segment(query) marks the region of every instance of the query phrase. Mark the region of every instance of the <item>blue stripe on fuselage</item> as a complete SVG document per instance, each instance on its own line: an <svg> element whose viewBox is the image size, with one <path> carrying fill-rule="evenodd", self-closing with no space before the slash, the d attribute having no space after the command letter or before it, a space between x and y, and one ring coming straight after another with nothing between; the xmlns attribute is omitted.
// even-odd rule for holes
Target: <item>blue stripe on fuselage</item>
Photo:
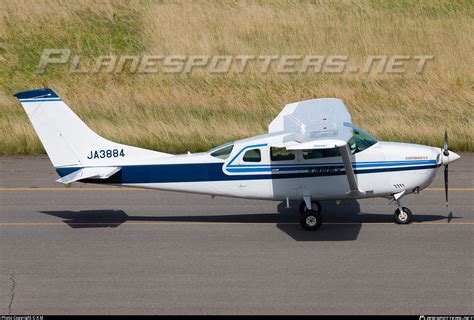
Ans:
<svg viewBox="0 0 474 320"><path fill-rule="evenodd" d="M344 167L343 163L315 163L313 164L300 164L266 165L264 164L260 165L256 164L252 165L238 165L226 166L226 171L235 173L238 172L242 173L247 172L272 172L293 171L297 171L315 169L321 170L328 169L343 169ZM423 160L421 161L402 161L380 162L374 162L352 163L353 167L360 172L365 169L372 169L382 167L398 167L407 168L408 166L431 165L435 165L437 160Z"/></svg>
<svg viewBox="0 0 474 320"><path fill-rule="evenodd" d="M222 181L245 180L280 179L297 178L304 178L326 176L345 175L345 172L337 166L323 168L319 167L311 168L299 168L300 172L286 173L273 172L272 174L261 174L256 170L254 174L228 175L223 172L222 163L198 163L196 164L170 164L148 165L132 165L122 166L121 170L111 177L107 179L88 179L82 180L83 182L100 183L111 183L115 184L128 183L163 183L196 182ZM356 174L418 170L436 168L436 164L424 165L402 167L359 169L354 170ZM81 169L79 166L74 168L56 168L57 172L61 177ZM300 171L306 169L303 173Z"/></svg>
<svg viewBox="0 0 474 320"><path fill-rule="evenodd" d="M362 162L358 162L352 163L353 167L357 168L370 167L381 167L398 166L402 166L428 164L436 164L436 160L408 160L403 161L394 161ZM278 164L274 163L270 164L244 164L232 165L228 164L225 168L234 168L257 167L269 167L273 168L286 167L298 167L298 168L310 166L334 166L338 165L344 167L343 162L321 163L306 163L302 163L294 164Z"/></svg>

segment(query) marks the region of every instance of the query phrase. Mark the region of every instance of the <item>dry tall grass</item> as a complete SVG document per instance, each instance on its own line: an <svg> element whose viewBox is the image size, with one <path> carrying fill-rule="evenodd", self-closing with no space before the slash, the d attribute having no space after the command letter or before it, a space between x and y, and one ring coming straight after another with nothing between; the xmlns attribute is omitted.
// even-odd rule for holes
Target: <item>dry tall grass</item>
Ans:
<svg viewBox="0 0 474 320"><path fill-rule="evenodd" d="M3 136L0 145L0 154L43 153L41 145L17 101L11 96L14 92L35 88L46 82L94 129L108 138L121 142L169 152L177 152L203 150L223 142L266 132L267 125L286 103L317 97L337 97L344 100L352 113L354 122L381 139L441 145L445 128L449 130L451 147L456 150L474 150L474 95L473 62L474 6L472 1L220 1L149 1L33 1L1 0L0 5L0 57L0 126ZM55 66L42 75L34 74L43 48L71 48L74 54L80 54L86 64L98 56L106 54L261 55L349 55L354 61L364 61L370 55L435 55L421 76L413 72L403 75L314 74L310 72L302 75L260 74L255 66L243 74L211 75L199 71L187 75L87 74L69 74L68 66Z"/></svg>

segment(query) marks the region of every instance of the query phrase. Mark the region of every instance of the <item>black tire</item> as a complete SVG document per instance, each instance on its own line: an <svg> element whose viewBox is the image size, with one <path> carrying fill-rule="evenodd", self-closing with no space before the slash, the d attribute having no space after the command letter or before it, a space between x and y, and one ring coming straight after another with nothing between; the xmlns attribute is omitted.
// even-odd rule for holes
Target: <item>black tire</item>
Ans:
<svg viewBox="0 0 474 320"><path fill-rule="evenodd" d="M321 213L321 204L318 202L320 201L313 201L312 204L312 210ZM300 214L302 214L308 211L308 209L306 206L305 201L302 201L300 205L299 210Z"/></svg>
<svg viewBox="0 0 474 320"><path fill-rule="evenodd" d="M401 214L399 209L397 208L394 213L394 218L396 223L399 224L408 224L411 222L412 218L412 213L408 208L404 207L402 207L402 214Z"/></svg>
<svg viewBox="0 0 474 320"><path fill-rule="evenodd" d="M312 210L308 210L300 215L300 223L303 229L307 230L308 231L316 231L322 225L323 219L322 221L322 216L320 212Z"/></svg>

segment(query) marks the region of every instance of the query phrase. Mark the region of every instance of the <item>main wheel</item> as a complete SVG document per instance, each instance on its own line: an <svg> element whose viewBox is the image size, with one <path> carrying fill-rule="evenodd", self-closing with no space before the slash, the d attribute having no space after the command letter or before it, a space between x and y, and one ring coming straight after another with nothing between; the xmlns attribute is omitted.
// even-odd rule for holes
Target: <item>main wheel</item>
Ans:
<svg viewBox="0 0 474 320"><path fill-rule="evenodd" d="M316 211L320 213L321 211L321 206L319 202L320 201L313 201L311 210ZM306 205L305 201L302 201L299 208L299 212L302 214L308 211L308 209L306 206Z"/></svg>
<svg viewBox="0 0 474 320"><path fill-rule="evenodd" d="M310 210L305 211L307 212L301 213L300 218L300 223L303 228L304 229L308 231L314 231L318 229L322 224L322 216L320 212L318 211Z"/></svg>
<svg viewBox="0 0 474 320"><path fill-rule="evenodd" d="M412 217L412 213L408 208L404 207L403 206L401 212L400 209L397 208L395 212L394 213L394 218L396 223L399 224L409 224L411 221Z"/></svg>

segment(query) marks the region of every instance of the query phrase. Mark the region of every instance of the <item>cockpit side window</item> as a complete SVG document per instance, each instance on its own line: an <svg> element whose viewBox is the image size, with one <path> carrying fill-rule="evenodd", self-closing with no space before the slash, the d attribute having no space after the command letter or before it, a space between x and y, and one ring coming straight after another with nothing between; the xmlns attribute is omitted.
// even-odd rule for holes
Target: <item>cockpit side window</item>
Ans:
<svg viewBox="0 0 474 320"><path fill-rule="evenodd" d="M232 151L234 146L232 145L226 145L228 146L218 147L209 151L211 156L221 159L227 159L230 155Z"/></svg>

